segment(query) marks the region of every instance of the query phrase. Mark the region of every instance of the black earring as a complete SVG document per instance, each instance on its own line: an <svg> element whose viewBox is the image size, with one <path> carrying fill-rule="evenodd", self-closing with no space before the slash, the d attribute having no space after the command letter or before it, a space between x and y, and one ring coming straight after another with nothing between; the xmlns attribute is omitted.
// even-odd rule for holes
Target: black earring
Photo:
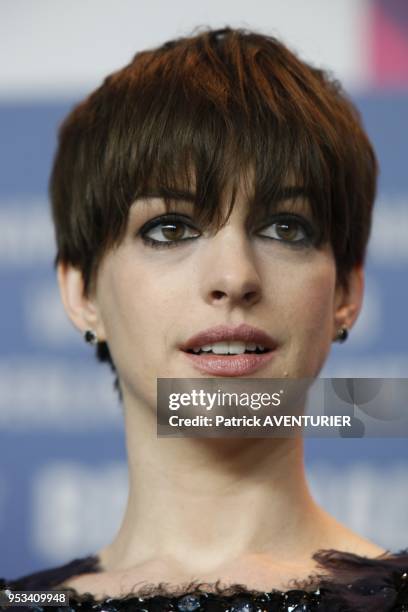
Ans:
<svg viewBox="0 0 408 612"><path fill-rule="evenodd" d="M343 326L337 331L336 341L342 343L346 341L348 337L349 333L347 328Z"/></svg>
<svg viewBox="0 0 408 612"><path fill-rule="evenodd" d="M90 344L95 345L98 343L98 339L96 333L92 330L89 329L85 331L83 335L85 341Z"/></svg>

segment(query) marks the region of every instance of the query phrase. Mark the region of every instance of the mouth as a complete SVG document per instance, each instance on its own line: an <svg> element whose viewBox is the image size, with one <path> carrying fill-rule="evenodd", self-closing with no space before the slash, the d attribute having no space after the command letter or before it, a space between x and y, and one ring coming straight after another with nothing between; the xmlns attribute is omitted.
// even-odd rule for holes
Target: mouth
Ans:
<svg viewBox="0 0 408 612"><path fill-rule="evenodd" d="M264 354L270 351L270 349L266 348L262 345L257 345L254 343L247 343L236 341L231 341L229 342L219 342L189 349L186 352L190 354L207 355L211 354L214 355L225 355L258 354Z"/></svg>
<svg viewBox="0 0 408 612"><path fill-rule="evenodd" d="M241 376L250 374L270 362L275 355L277 346L277 342L264 331L242 323L239 327L219 326L207 329L192 337L180 348L195 368L202 373L214 376Z"/></svg>

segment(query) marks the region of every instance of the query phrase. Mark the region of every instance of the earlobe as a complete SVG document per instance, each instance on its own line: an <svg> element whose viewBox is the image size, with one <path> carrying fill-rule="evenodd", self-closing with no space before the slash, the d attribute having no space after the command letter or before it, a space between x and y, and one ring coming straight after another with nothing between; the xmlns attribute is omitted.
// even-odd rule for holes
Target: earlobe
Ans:
<svg viewBox="0 0 408 612"><path fill-rule="evenodd" d="M339 331L343 327L350 331L358 317L362 307L364 292L364 270L363 266L355 266L348 275L348 285L347 289L340 286L336 289L336 293L334 319L334 339L338 338Z"/></svg>
<svg viewBox="0 0 408 612"><path fill-rule="evenodd" d="M67 264L59 263L57 269L57 276L61 297L66 313L73 324L82 334L88 329L94 330L100 340L104 338L104 332L95 299L84 295L84 285L82 273L79 269Z"/></svg>

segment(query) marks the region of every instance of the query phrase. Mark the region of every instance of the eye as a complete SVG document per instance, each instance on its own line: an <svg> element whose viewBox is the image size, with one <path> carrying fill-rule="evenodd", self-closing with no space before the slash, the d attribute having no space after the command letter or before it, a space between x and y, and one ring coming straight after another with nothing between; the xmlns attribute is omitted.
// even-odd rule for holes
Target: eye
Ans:
<svg viewBox="0 0 408 612"><path fill-rule="evenodd" d="M309 243L313 241L314 230L306 219L293 214L287 214L285 215L279 215L279 217L271 223L265 226L258 232L261 237L269 238L275 240L299 245Z"/></svg>
<svg viewBox="0 0 408 612"><path fill-rule="evenodd" d="M149 221L141 228L139 232L144 242L153 246L161 247L162 246L171 246L200 236L200 232L189 223L189 219L179 215L173 214L166 214Z"/></svg>

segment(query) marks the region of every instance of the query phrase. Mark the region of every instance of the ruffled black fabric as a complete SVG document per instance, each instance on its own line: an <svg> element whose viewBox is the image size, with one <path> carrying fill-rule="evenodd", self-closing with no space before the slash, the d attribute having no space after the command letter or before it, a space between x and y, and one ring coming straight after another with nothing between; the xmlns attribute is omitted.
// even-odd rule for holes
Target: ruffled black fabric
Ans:
<svg viewBox="0 0 408 612"><path fill-rule="evenodd" d="M100 601L90 594L79 595L74 589L62 589L70 595L70 608L65 607L57 608L33 606L36 612L41 612L46 608L59 612L68 612L72 610L110 612L122 611L191 612L217 611L244 612L408 612L408 547L396 553L385 554L373 559L337 550L319 550L313 556L319 570L305 581L293 581L293 589L286 591L273 590L266 592L247 589L245 585L237 584L221 587L219 581L212 585L195 581L176 589L165 583L147 585L121 598L106 598ZM76 559L67 564L21 577L12 581L0 580L0 590L27 591L52 590L68 579L81 574L101 571L97 555ZM24 610L24 607L9 607L4 610Z"/></svg>

